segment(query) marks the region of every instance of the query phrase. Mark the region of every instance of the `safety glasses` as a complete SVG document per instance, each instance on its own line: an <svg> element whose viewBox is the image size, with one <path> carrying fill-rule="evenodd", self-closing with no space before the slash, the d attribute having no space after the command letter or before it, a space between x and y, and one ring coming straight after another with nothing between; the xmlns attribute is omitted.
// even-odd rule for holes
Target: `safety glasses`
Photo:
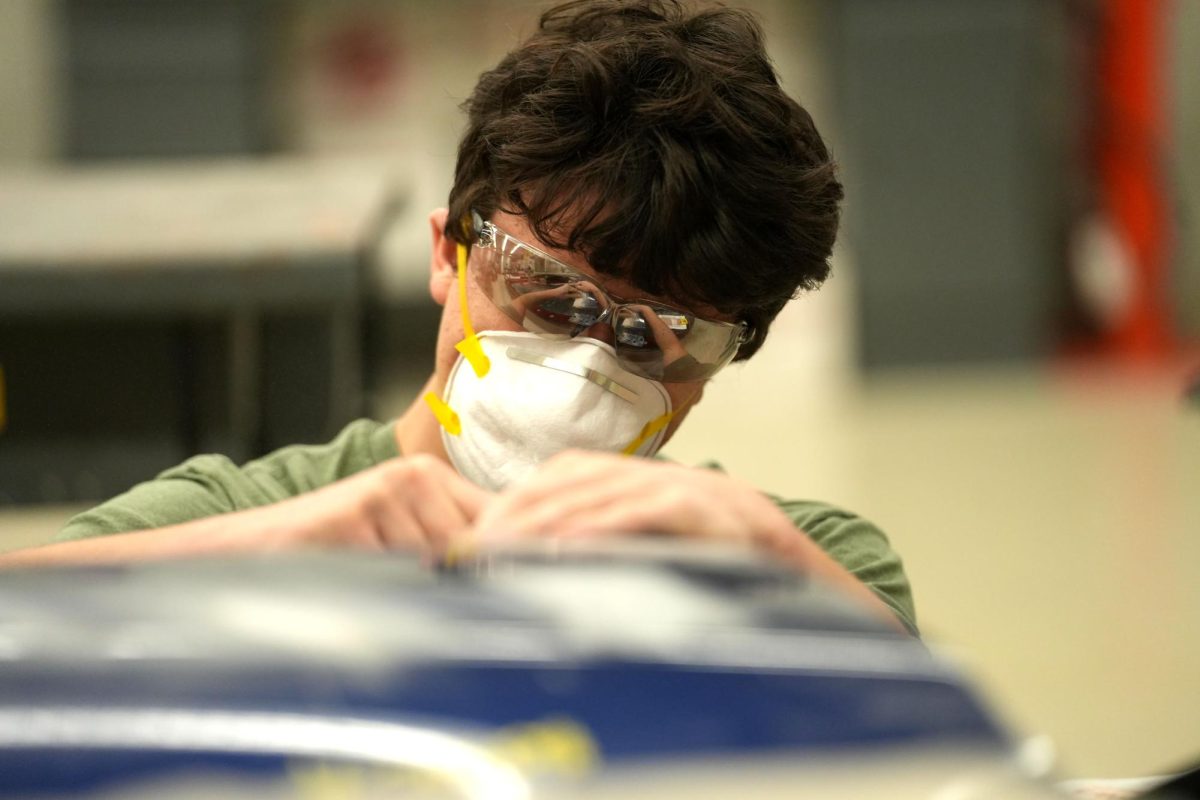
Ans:
<svg viewBox="0 0 1200 800"><path fill-rule="evenodd" d="M610 326L618 362L632 373L658 381L671 382L699 381L711 377L735 356L739 347L753 337L753 329L745 323L728 323L703 319L684 311L650 300L629 301L607 293L590 277L519 240L477 215L471 214L476 238L470 268L478 285L504 313L528 331L550 338L572 338L583 334L606 339L593 328L599 325Z"/></svg>

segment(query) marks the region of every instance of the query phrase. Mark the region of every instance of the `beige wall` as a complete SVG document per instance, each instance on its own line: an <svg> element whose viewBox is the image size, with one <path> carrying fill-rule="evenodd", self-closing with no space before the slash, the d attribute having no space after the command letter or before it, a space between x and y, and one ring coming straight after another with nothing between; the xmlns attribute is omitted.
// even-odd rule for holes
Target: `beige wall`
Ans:
<svg viewBox="0 0 1200 800"><path fill-rule="evenodd" d="M51 0L3 0L0 4L0 163L40 162L51 158L57 153L59 140L57 80L55 58L53 5Z"/></svg>
<svg viewBox="0 0 1200 800"><path fill-rule="evenodd" d="M314 0L298 2L284 74L290 95L291 145L302 152L325 154L366 154L386 162L409 198L391 235L387 239L375 278L378 291L391 299L423 295L428 234L425 219L428 210L444 204L449 191L463 118L458 106L469 94L481 72L489 69L535 26L537 10L546 3L515 4L501 0L445 0L437 4L366 0L337 4ZM814 0L747 0L739 4L759 12L767 33L768 45L787 90L808 106L823 129L829 125L830 112L821 59L814 42L822 4ZM395 60L395 70L383 89L357 103L338 90L338 77L329 60L329 49L338 32L365 20L387 33L380 38Z"/></svg>

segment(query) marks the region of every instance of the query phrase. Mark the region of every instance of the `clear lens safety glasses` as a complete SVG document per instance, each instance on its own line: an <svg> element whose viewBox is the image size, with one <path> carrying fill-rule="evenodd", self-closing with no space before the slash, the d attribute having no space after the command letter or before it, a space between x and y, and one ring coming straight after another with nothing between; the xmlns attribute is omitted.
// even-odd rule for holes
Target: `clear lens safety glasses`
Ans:
<svg viewBox="0 0 1200 800"><path fill-rule="evenodd" d="M550 338L572 338L583 334L605 339L592 329L598 325L610 326L618 361L633 374L667 383L706 380L732 360L740 346L752 338L752 329L745 323L727 323L698 318L693 314L652 301L627 301L608 294L589 277L473 214L472 220L477 238L469 266L476 282L501 310L526 330Z"/></svg>

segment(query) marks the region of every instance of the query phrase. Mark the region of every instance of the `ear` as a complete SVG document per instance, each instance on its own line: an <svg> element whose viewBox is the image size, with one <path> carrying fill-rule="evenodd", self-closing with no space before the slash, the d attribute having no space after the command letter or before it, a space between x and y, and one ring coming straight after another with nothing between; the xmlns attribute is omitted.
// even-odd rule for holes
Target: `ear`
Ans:
<svg viewBox="0 0 1200 800"><path fill-rule="evenodd" d="M450 293L457 284L457 242L446 236L444 232L448 216L448 208L439 208L432 211L429 216L431 239L430 293L435 302L444 306Z"/></svg>

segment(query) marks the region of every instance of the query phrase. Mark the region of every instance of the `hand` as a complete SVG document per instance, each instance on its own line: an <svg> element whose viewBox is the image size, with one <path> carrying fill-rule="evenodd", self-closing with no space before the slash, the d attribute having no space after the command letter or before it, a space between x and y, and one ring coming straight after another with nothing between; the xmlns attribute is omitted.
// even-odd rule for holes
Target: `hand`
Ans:
<svg viewBox="0 0 1200 800"><path fill-rule="evenodd" d="M498 495L477 517L472 531L475 541L483 543L514 538L544 536L582 536L624 534L654 534L745 543L793 559L797 556L796 540L807 539L781 510L753 487L717 471L691 468L654 460L583 451L569 451L555 456L524 482Z"/></svg>
<svg viewBox="0 0 1200 800"><path fill-rule="evenodd" d="M53 544L0 555L0 568L90 563L117 563L210 555L260 553L309 547L377 549L406 548L428 555L444 553L452 539L466 532L493 495L464 480L446 463L429 455L395 458L319 490L272 505L199 519L167 527Z"/></svg>
<svg viewBox="0 0 1200 800"><path fill-rule="evenodd" d="M634 457L569 450L549 460L527 480L499 494L477 515L468 541L479 544L539 536L595 536L649 533L710 540L740 542L758 549L798 571L819 578L902 632L906 629L889 607L868 587L809 538L775 504L753 487L719 472Z"/></svg>
<svg viewBox="0 0 1200 800"><path fill-rule="evenodd" d="M447 463L429 455L395 458L324 488L260 510L268 518L256 520L258 527L278 532L277 547L310 545L367 549L409 549L428 554L443 554L451 540L468 529L494 495L464 479Z"/></svg>

